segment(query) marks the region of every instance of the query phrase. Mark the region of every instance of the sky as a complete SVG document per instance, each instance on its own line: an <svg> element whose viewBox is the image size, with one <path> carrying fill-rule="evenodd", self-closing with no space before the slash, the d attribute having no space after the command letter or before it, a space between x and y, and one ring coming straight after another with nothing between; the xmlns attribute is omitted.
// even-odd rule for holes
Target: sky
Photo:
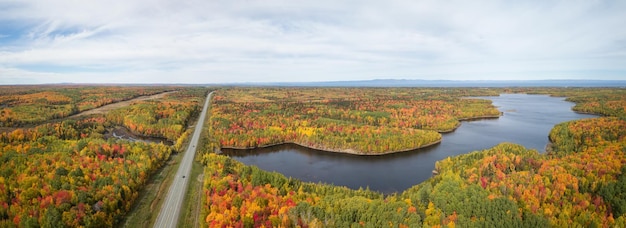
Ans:
<svg viewBox="0 0 626 228"><path fill-rule="evenodd" d="M497 1L493 0L432 0L306 0L115 0L101 1L55 0L0 0L0 84L81 83L209 83L338 81L384 79L466 80L512 80L579 79L626 80L626 1L576 0Z"/></svg>

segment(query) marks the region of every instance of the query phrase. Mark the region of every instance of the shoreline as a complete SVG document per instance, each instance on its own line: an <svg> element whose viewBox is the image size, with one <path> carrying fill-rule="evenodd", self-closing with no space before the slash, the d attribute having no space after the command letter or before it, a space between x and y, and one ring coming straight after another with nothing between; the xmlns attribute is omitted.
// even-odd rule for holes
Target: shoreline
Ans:
<svg viewBox="0 0 626 228"><path fill-rule="evenodd" d="M486 116L470 117L456 119L459 121L456 126L451 129L447 130L437 130L437 132L442 133L449 133L453 132L457 129L462 125L462 122L467 121L485 120L488 119L497 119L504 114L501 111L500 114L496 116L497 115L488 115Z"/></svg>
<svg viewBox="0 0 626 228"><path fill-rule="evenodd" d="M359 151L352 149L336 149L317 147L309 146L302 143L290 141L283 142L257 146L251 147L237 147L223 146L219 149L246 150L251 150L265 148L282 145L289 144L293 144L310 149L322 151L324 152L339 153L355 155L364 156L378 156L411 151L421 149L427 148L441 143L443 139L442 136L439 140L422 145L417 147L399 150L382 152L380 153L367 153ZM433 130L441 134L453 132L461 126L463 121L470 121L488 119L497 119L504 114L501 111L499 115L490 115L474 117L461 118L457 119L459 122L455 127L449 130Z"/></svg>
<svg viewBox="0 0 626 228"><path fill-rule="evenodd" d="M309 146L302 143L294 142L285 142L259 146L253 147L221 147L221 149L244 150L252 150L256 149L267 148L275 146L290 144L297 145L306 148L326 152L347 154L363 156L370 156L385 155L389 154L405 152L410 151L421 149L433 146L441 143L443 139L438 139L440 140L416 147L402 150L389 151L378 153L366 153L354 150L355 149L333 149Z"/></svg>
<svg viewBox="0 0 626 228"><path fill-rule="evenodd" d="M293 144L310 149L334 153L339 153L355 155L364 156L374 156L385 155L404 152L427 148L441 143L444 137L442 137L436 141L425 144L417 147L404 149L400 150L381 152L382 153L367 153L359 151L352 149L336 149L317 147L309 146L302 143L291 141L282 142L265 145L256 146L252 147L237 147L223 146L219 149L246 150L251 150L265 148L282 145L289 144ZM441 134L453 132L461 126L463 121L470 121L488 119L497 119L504 114L500 111L499 115L489 115L473 117L460 118L456 119L460 122L453 128L449 130L432 130Z"/></svg>
<svg viewBox="0 0 626 228"><path fill-rule="evenodd" d="M124 126L115 126L110 129L107 129L107 132L103 135L106 139L110 138L114 138L131 141L140 141L150 143L162 143L169 146L172 146L174 142L171 141L166 138L162 137L152 136L145 135L133 132Z"/></svg>
<svg viewBox="0 0 626 228"><path fill-rule="evenodd" d="M578 114L595 115L593 116L602 117L611 117L608 115L606 115L598 113L588 112L584 111L580 111L574 110L572 108L572 111Z"/></svg>

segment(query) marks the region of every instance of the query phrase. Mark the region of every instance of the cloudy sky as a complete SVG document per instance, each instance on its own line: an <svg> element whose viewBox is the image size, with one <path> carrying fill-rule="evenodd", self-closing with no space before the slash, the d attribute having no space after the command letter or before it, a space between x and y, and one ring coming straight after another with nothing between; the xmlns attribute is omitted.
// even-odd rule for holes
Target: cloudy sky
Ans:
<svg viewBox="0 0 626 228"><path fill-rule="evenodd" d="M58 0L0 0L0 84L21 84L70 82L81 83L192 83L333 81L342 80L393 79L507 80L512 79L626 79L626 1L576 0L498 1L346 0L342 1L332 0L118 0L96 1Z"/></svg>

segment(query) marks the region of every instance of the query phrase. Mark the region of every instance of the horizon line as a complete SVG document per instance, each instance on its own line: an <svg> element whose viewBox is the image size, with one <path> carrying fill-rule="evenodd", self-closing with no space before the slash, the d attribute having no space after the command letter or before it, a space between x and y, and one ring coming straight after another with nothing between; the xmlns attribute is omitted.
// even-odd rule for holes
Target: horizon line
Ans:
<svg viewBox="0 0 626 228"><path fill-rule="evenodd" d="M496 82L500 83L507 82L626 82L626 79L469 79L465 80L443 79L405 79L399 78L397 79L374 79L352 80L320 81L273 81L265 82L259 81L225 82L218 83L214 82L196 83L178 83L164 82L142 83L111 82L101 83L64 82L55 83L13 84L0 84L0 86L26 86L49 85L185 85L189 86L196 85L224 85L269 84L305 84L328 83L340 83L363 82L370 82L389 81L387 82L402 81L429 82Z"/></svg>

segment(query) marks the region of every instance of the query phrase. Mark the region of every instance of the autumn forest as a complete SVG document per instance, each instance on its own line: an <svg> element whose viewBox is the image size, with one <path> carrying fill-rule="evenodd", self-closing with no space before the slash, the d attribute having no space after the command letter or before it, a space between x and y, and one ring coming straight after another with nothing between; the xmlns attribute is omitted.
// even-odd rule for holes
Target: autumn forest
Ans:
<svg viewBox="0 0 626 228"><path fill-rule="evenodd" d="M0 227L118 227L139 205L164 168L174 164L176 154L184 152L207 93L214 90L196 160L203 165L198 194L197 223L203 227L562 227L626 227L626 90L622 88L549 88L543 87L517 88L334 88L155 86L54 85L50 86L0 86ZM252 149L288 143L332 153L346 153L364 156L401 153L435 145L442 140L442 134L455 130L466 120L500 117L501 113L489 100L470 98L480 96L497 96L503 93L545 94L560 97L575 103L573 111L596 114L600 117L559 123L546 133L551 142L545 153L506 142L482 151L472 151L436 162L433 177L404 191L391 194L319 183L309 183L243 164L221 153L221 148Z"/></svg>

